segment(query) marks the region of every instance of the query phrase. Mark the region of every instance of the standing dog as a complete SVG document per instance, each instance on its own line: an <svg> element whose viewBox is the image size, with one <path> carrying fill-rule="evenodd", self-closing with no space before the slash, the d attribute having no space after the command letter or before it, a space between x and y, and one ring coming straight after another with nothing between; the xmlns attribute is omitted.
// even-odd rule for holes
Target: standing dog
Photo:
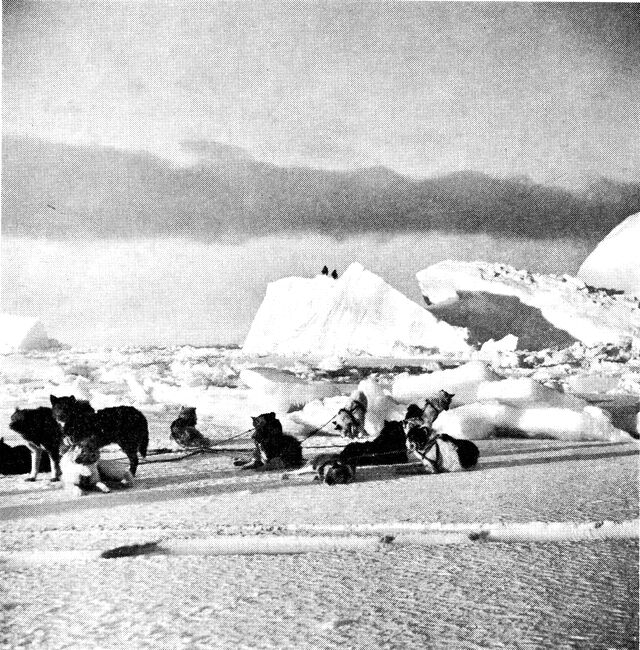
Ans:
<svg viewBox="0 0 640 650"><path fill-rule="evenodd" d="M147 452L149 439L148 424L144 415L138 410L130 406L121 406L102 409L95 413L90 413L78 406L79 402L75 397L57 397L50 395L54 420L60 425L64 437L73 443L88 438L93 438L99 448L114 443L118 444L129 459L131 475L135 475L138 464L138 453L144 458Z"/></svg>
<svg viewBox="0 0 640 650"><path fill-rule="evenodd" d="M25 445L10 446L4 442L4 438L0 438L0 474L5 475L17 475L29 473L31 466L31 450ZM49 471L50 467L49 456L45 454L40 464L41 471Z"/></svg>
<svg viewBox="0 0 640 650"><path fill-rule="evenodd" d="M252 417L254 431L252 435L255 444L254 459L248 462L237 460L233 464L244 469L252 469L267 470L291 468L299 467L303 463L301 443L294 437L283 433L282 425L273 412Z"/></svg>
<svg viewBox="0 0 640 650"><path fill-rule="evenodd" d="M31 453L31 474L24 480L35 481L39 471L43 450L47 453L51 462L51 481L58 481L60 476L60 447L62 440L62 432L55 419L51 408L43 407L32 409L16 409L10 418L9 428L21 435ZM88 402L77 399L76 403L78 412L83 413L93 413L93 409Z"/></svg>

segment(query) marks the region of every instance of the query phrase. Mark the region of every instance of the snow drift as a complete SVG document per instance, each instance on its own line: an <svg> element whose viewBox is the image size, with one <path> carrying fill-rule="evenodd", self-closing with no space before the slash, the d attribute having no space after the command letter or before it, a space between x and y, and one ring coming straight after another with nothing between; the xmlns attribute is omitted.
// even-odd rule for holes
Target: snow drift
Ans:
<svg viewBox="0 0 640 650"><path fill-rule="evenodd" d="M433 314L451 324L468 328L471 342L482 343L492 338L498 339L510 334L517 336L519 349L538 350L550 347L566 347L578 340L589 346L605 343L626 344L631 339L640 342L640 308L635 300L628 296L610 296L604 291L590 290L581 280L568 276L543 275L520 271L506 265L481 262L457 262L448 260L431 266L419 272L417 278L424 298Z"/></svg>
<svg viewBox="0 0 640 650"><path fill-rule="evenodd" d="M36 318L25 317L7 314L0 314L0 353L8 353L20 351L39 350L52 349L60 346L58 342L49 338L42 323Z"/></svg>
<svg viewBox="0 0 640 650"><path fill-rule="evenodd" d="M640 212L627 218L609 233L586 259L581 266L578 272L578 278L591 286L619 290L640 297L640 254L638 248L640 244Z"/></svg>
<svg viewBox="0 0 640 650"><path fill-rule="evenodd" d="M385 356L418 356L427 349L436 349L446 352L467 352L466 331L442 322L358 263L352 263L338 281L324 275L309 279L295 277L282 279L269 284L263 301L255 317L243 347L245 353L267 354L271 353L295 356L313 355L322 356L363 354Z"/></svg>

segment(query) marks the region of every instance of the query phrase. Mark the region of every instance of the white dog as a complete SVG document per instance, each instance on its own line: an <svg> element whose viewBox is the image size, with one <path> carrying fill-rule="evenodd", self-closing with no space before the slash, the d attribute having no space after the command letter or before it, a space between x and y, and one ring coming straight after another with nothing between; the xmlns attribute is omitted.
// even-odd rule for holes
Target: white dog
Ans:
<svg viewBox="0 0 640 650"><path fill-rule="evenodd" d="M82 496L89 490L95 488L105 493L111 492L110 488L105 484L104 480L118 481L125 486L130 486L133 482L133 476L127 467L115 460L102 460L97 446L92 440L88 439L72 445L62 457L60 462L63 484L74 496Z"/></svg>

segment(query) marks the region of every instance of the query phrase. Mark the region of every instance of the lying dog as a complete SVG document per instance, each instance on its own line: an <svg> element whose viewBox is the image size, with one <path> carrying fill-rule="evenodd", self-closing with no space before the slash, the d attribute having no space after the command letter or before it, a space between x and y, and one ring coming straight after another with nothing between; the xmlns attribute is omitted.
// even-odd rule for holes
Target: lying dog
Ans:
<svg viewBox="0 0 640 650"><path fill-rule="evenodd" d="M351 394L348 406L339 410L337 415L332 421L335 430L340 432L342 436L352 439L366 437L368 435L365 429L365 418L368 405L368 401L366 396L362 391L356 390Z"/></svg>
<svg viewBox="0 0 640 650"><path fill-rule="evenodd" d="M118 444L129 459L131 475L135 475L139 463L138 456L146 457L149 439L148 424L144 415L134 407L128 406L119 406L102 409L97 412L88 412L74 396L68 397L57 397L50 395L53 417L60 427L63 436L68 442L73 443L90 437L95 440L99 448L114 443Z"/></svg>
<svg viewBox="0 0 640 650"><path fill-rule="evenodd" d="M29 473L31 466L31 460L32 454L29 448L25 445L10 446L4 442L4 438L0 438L0 474L5 475L17 475ZM47 455L42 458L39 468L43 471L49 471L50 467L49 456Z"/></svg>
<svg viewBox="0 0 640 650"><path fill-rule="evenodd" d="M252 435L255 444L254 459L249 461L236 460L233 464L244 469L252 469L267 470L293 468L299 467L303 461L301 444L295 437L283 433L282 425L273 412L252 417L254 431Z"/></svg>
<svg viewBox="0 0 640 650"><path fill-rule="evenodd" d="M430 426L440 412L449 408L453 396L441 390L437 397L432 401L428 400L424 410L414 404L409 405L403 421L385 421L382 431L376 438L370 441L348 443L339 454L324 454L317 457L307 465L296 472L286 474L283 478L295 475L316 472L319 479L329 484L345 483L355 479L357 466L364 466L406 463L408 460L406 442L406 432L418 426Z"/></svg>
<svg viewBox="0 0 640 650"><path fill-rule="evenodd" d="M196 427L197 421L196 408L182 406L177 419L172 422L170 436L179 446L187 448L201 448L210 446L210 440L203 436Z"/></svg>
<svg viewBox="0 0 640 650"><path fill-rule="evenodd" d="M428 474L467 470L476 465L479 457L479 449L474 443L468 440L454 438L446 434L433 435L430 429L423 427L414 427L406 434L406 445L408 454L421 462Z"/></svg>
<svg viewBox="0 0 640 650"><path fill-rule="evenodd" d="M89 490L95 488L106 494L111 491L104 481L109 480L120 482L124 486L130 486L133 482L133 475L122 465L114 460L102 460L97 442L90 438L72 444L63 455L61 460L62 480L67 489L76 496L82 496Z"/></svg>
<svg viewBox="0 0 640 650"><path fill-rule="evenodd" d="M31 472L25 480L30 481L35 481L40 469L42 454L44 450L50 457L51 481L59 481L60 473L60 448L62 440L62 432L53 415L52 409L47 407L40 407L33 409L16 409L10 418L9 428L21 435L31 453ZM94 413L93 409L87 401L77 400L76 405L78 412L85 413Z"/></svg>

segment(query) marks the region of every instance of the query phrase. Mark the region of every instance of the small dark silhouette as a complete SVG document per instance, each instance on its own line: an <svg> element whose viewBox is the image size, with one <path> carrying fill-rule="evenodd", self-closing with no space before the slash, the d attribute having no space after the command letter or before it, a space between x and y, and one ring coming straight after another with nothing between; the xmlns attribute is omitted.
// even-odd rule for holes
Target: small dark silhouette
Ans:
<svg viewBox="0 0 640 650"><path fill-rule="evenodd" d="M322 269L322 275L328 276L329 274L328 268L325 264Z"/></svg>
<svg viewBox="0 0 640 650"><path fill-rule="evenodd" d="M338 274L336 270L334 269L331 274L331 276L334 280L337 279L338 279Z"/></svg>

